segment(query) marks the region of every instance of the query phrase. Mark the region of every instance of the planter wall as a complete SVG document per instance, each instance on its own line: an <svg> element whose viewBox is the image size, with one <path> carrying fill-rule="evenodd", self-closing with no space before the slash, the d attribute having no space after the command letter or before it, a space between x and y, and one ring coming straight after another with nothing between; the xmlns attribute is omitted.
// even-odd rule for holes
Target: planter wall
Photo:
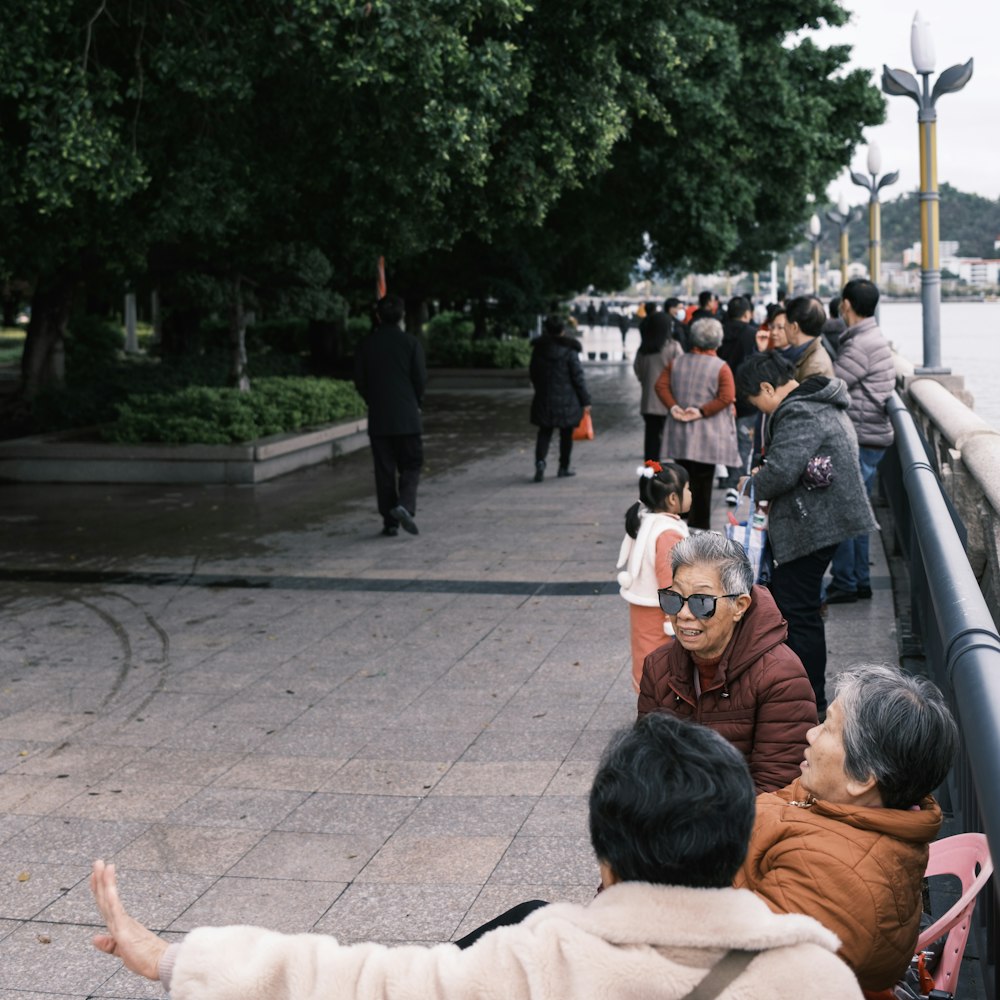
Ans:
<svg viewBox="0 0 1000 1000"><path fill-rule="evenodd" d="M219 445L119 444L90 440L86 431L41 435L0 442L0 481L16 482L173 483L237 484L261 482L368 446L366 417L342 422L305 432L272 436L241 444Z"/></svg>

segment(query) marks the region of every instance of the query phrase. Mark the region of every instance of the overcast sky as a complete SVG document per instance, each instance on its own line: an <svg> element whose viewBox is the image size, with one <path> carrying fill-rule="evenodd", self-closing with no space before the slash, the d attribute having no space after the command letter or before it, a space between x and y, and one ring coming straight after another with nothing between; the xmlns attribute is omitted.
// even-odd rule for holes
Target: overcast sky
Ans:
<svg viewBox="0 0 1000 1000"><path fill-rule="evenodd" d="M825 28L814 34L818 45L847 44L852 47L851 66L872 69L874 82L880 87L882 64L914 72L910 51L910 29L916 10L929 22L937 59L931 82L946 68L974 59L973 77L962 91L942 96L937 103L938 179L964 191L995 199L1000 197L1000 58L997 53L1000 42L1000 0L841 0L844 8L853 12L849 23L837 29ZM917 107L911 97L887 97L887 121L882 125L866 130L865 140L877 142L882 152L882 172L901 171L897 185L883 190L883 201L919 187L919 163ZM867 191L853 184L847 172L828 189L829 199L836 201L841 189L850 204L867 203ZM866 146L858 147L851 168L866 173Z"/></svg>

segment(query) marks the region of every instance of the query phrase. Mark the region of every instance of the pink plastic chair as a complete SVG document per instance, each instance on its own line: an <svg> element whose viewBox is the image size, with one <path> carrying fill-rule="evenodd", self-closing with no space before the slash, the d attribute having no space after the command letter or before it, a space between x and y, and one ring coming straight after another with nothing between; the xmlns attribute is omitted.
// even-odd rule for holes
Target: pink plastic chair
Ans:
<svg viewBox="0 0 1000 1000"><path fill-rule="evenodd" d="M970 929L971 920L977 896L992 874L993 866L986 837L979 833L967 833L953 836L931 843L926 876L953 875L961 879L962 897L942 916L920 934L916 946L917 953L927 948L946 933L947 937L939 963L933 974L935 988L951 993L955 993L961 963Z"/></svg>

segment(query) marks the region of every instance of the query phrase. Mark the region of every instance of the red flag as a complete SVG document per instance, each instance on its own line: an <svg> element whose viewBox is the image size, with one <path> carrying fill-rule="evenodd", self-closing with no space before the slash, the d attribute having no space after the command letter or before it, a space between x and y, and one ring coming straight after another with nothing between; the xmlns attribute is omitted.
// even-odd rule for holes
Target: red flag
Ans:
<svg viewBox="0 0 1000 1000"><path fill-rule="evenodd" d="M376 266L376 300L380 300L386 296L387 292L387 287L385 273L385 260L384 256L378 256Z"/></svg>

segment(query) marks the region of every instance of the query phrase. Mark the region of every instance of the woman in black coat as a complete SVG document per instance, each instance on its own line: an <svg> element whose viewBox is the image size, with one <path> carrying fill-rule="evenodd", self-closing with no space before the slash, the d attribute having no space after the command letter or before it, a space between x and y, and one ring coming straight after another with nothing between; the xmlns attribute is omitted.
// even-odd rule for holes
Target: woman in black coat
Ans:
<svg viewBox="0 0 1000 1000"><path fill-rule="evenodd" d="M585 382L580 357L582 346L579 341L564 334L564 320L554 316L546 319L542 336L535 341L530 366L530 376L535 392L531 408L530 421L538 427L535 457L535 483L543 480L547 453L554 429L559 428L559 478L576 474L569 469L573 440L573 431L582 418L583 412L590 409L590 398Z"/></svg>

